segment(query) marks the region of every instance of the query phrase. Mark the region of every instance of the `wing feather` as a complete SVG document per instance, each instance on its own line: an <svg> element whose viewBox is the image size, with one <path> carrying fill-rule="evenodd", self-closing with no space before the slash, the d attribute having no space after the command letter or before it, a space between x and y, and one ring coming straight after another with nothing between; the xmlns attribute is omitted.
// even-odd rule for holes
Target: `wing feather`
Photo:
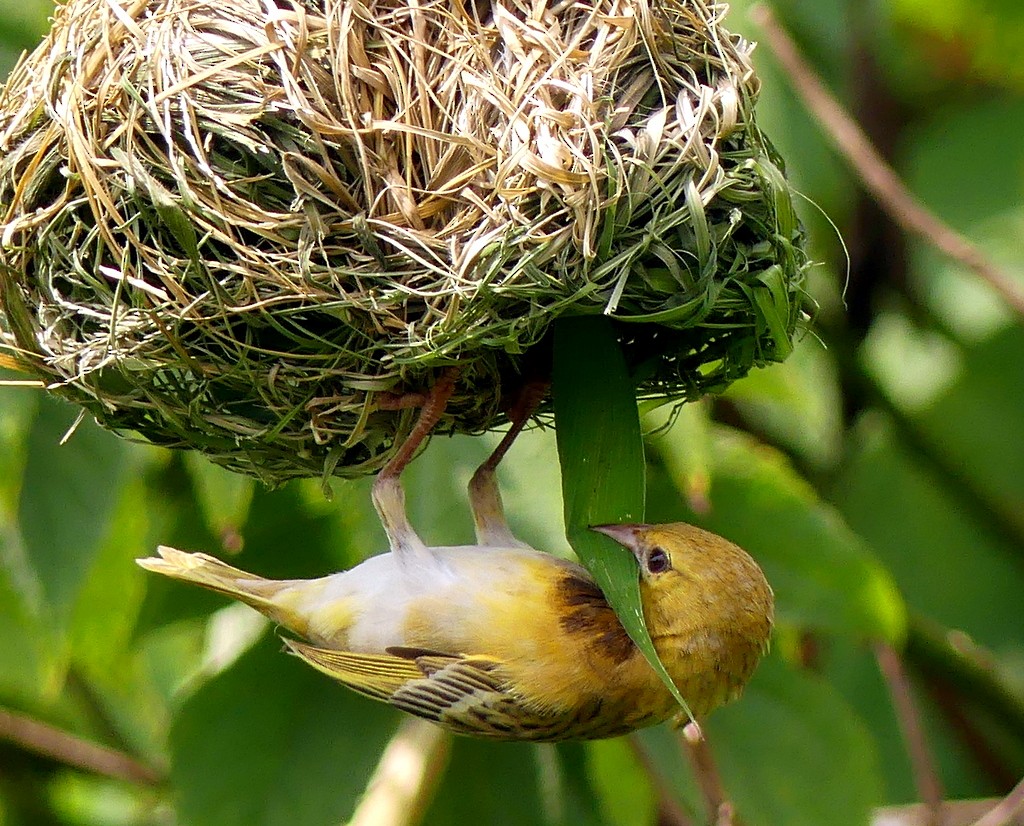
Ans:
<svg viewBox="0 0 1024 826"><path fill-rule="evenodd" d="M542 741L613 736L653 720L624 721L621 715L603 716L601 698L593 698L573 709L542 709L529 702L508 681L501 661L487 656L447 654L437 652L421 653L421 649L388 649L393 653L369 654L325 649L286 639L289 649L316 669L362 694L438 724L457 733L496 738Z"/></svg>
<svg viewBox="0 0 1024 826"><path fill-rule="evenodd" d="M387 654L368 654L321 648L290 639L284 639L286 646L301 659L321 672L372 698L389 702L392 695L409 681L422 679L424 674L415 661Z"/></svg>

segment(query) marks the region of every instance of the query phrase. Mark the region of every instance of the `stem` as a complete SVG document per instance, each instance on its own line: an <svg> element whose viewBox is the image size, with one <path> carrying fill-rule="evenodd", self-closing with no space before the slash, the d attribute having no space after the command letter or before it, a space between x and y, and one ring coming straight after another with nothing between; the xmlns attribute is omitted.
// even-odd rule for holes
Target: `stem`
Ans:
<svg viewBox="0 0 1024 826"><path fill-rule="evenodd" d="M1024 779L1022 779L996 806L975 822L974 826L1005 826L1011 823L1015 817L1024 810Z"/></svg>
<svg viewBox="0 0 1024 826"><path fill-rule="evenodd" d="M878 643L875 648L876 658L889 689L893 704L910 759L917 789L926 810L925 826L940 826L943 822L943 790L912 693L911 685L898 654L892 647L884 643Z"/></svg>
<svg viewBox="0 0 1024 826"><path fill-rule="evenodd" d="M791 37L780 24L769 6L760 5L751 10L751 15L764 32L769 46L807 108L879 204L904 231L918 236L947 256L968 268L989 285L1019 316L1024 317L1024 293L1012 278L997 267L971 242L928 210L906 187L895 172L875 149L865 134L829 91L800 53Z"/></svg>
<svg viewBox="0 0 1024 826"><path fill-rule="evenodd" d="M0 738L16 744L24 749L52 759L57 762L103 776L146 785L157 785L164 779L159 772L124 753L86 740L50 725L7 710L0 709Z"/></svg>
<svg viewBox="0 0 1024 826"><path fill-rule="evenodd" d="M420 719L406 718L386 747L348 826L411 826L421 822L446 765L452 737L441 728Z"/></svg>
<svg viewBox="0 0 1024 826"><path fill-rule="evenodd" d="M687 753L706 804L709 822L715 826L734 826L733 808L727 797L726 792L709 746L701 728L696 722L691 722L682 729L682 739Z"/></svg>
<svg viewBox="0 0 1024 826"><path fill-rule="evenodd" d="M659 826L693 826L692 820L677 800L668 785L666 780L644 748L642 742L634 733L627 737L627 743L642 766L655 789L658 796L658 802Z"/></svg>

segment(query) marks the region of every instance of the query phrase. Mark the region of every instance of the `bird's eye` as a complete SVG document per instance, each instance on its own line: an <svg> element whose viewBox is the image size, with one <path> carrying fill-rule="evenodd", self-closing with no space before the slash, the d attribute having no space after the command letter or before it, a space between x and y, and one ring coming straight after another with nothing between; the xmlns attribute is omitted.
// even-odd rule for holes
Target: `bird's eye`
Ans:
<svg viewBox="0 0 1024 826"><path fill-rule="evenodd" d="M670 559L666 551L659 547L654 547L651 551L647 559L647 567L649 572L653 574L659 574L669 569L671 565Z"/></svg>

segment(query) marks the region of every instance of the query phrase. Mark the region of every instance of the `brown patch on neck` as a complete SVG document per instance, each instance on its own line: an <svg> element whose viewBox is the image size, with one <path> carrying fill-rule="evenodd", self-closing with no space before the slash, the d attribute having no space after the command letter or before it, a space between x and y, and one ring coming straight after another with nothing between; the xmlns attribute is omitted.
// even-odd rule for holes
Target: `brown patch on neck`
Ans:
<svg viewBox="0 0 1024 826"><path fill-rule="evenodd" d="M565 633L586 635L590 647L616 665L624 662L634 655L636 648L600 590L594 582L574 573L566 573L558 582L556 594L560 602L560 624Z"/></svg>

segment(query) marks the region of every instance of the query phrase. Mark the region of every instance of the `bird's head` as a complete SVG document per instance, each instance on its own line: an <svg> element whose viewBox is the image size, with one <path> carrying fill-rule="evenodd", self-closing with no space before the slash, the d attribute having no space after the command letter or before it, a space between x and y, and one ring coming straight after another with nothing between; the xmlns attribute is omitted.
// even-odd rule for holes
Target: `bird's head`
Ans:
<svg viewBox="0 0 1024 826"><path fill-rule="evenodd" d="M657 646L660 638L667 644L687 646L697 638L756 651L758 657L767 644L772 624L774 603L772 591L759 566L742 548L715 534L682 522L658 525L630 524L597 526L593 529L610 537L632 552L639 562L641 575L640 590L647 626Z"/></svg>

